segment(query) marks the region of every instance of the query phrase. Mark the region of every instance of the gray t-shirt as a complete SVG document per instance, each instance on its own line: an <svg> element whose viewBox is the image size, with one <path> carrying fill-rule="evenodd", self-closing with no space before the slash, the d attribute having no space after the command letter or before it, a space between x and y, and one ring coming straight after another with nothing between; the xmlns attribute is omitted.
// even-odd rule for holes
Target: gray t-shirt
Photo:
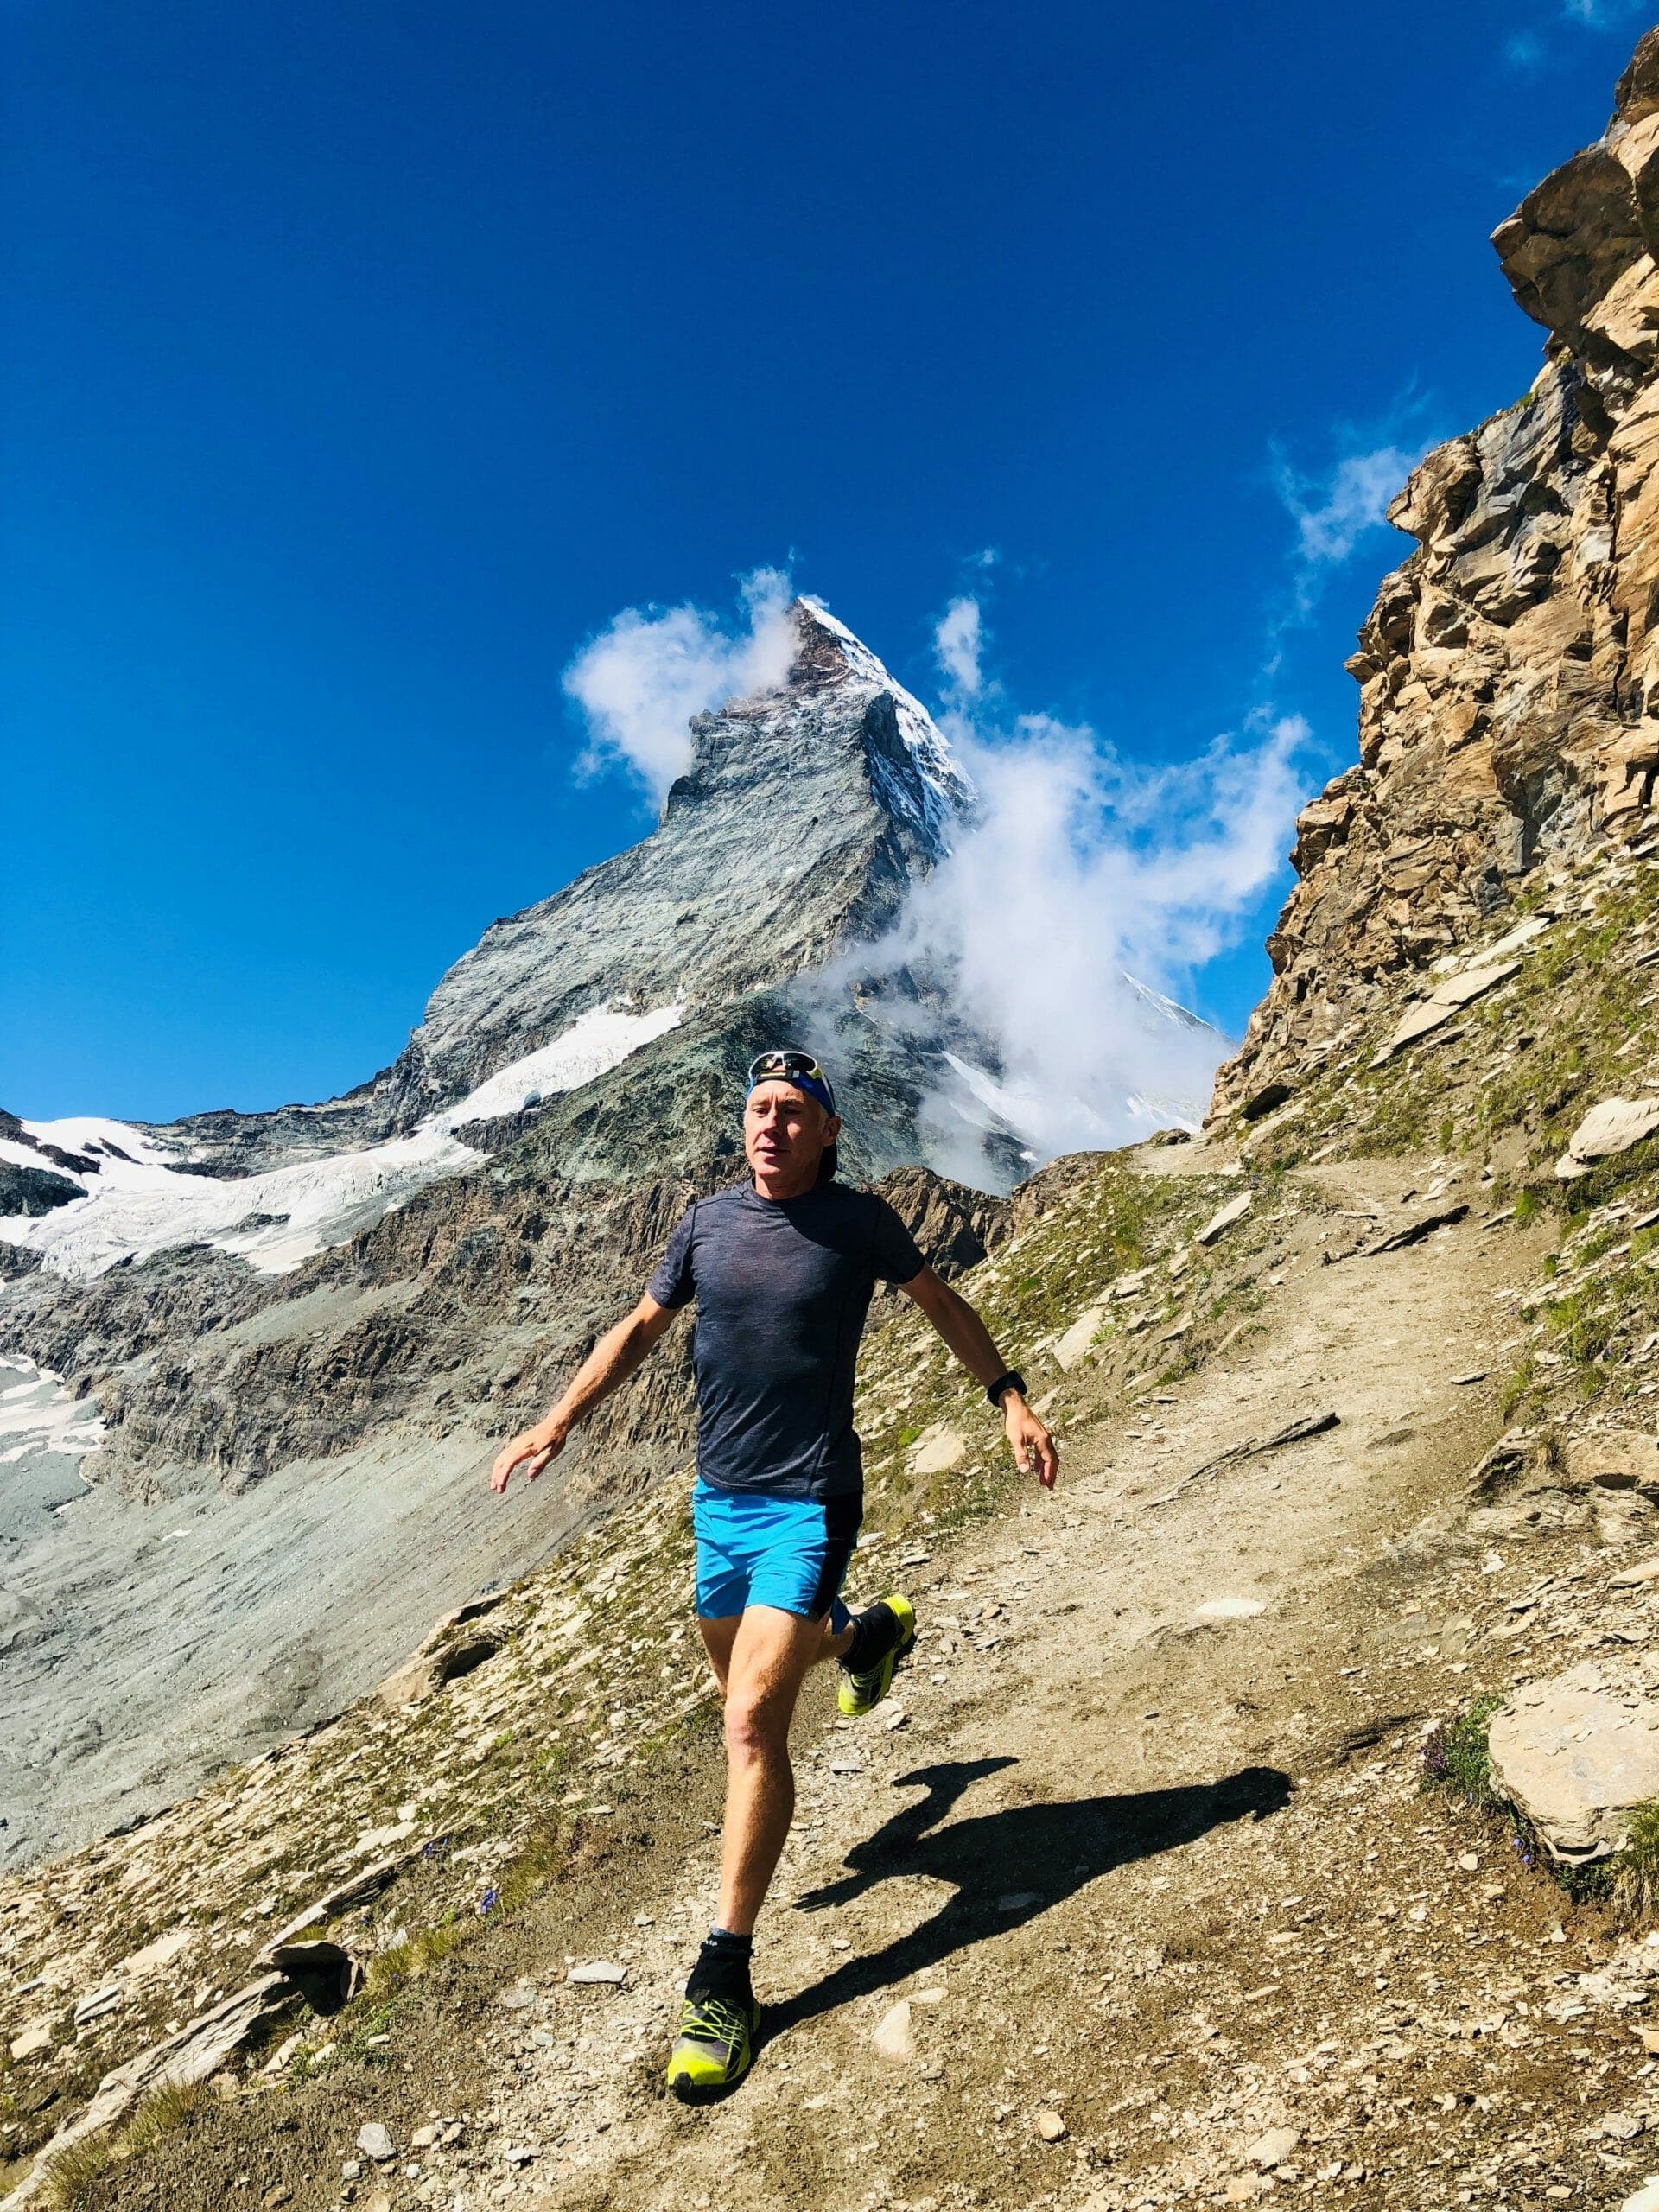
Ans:
<svg viewBox="0 0 1659 2212"><path fill-rule="evenodd" d="M693 1354L698 1405L697 1470L702 1480L718 1488L818 1500L859 1494L862 1479L859 1440L853 1426L854 1376L858 1347L875 1283L912 1281L926 1263L906 1228L886 1200L830 1182L790 1201L767 1200L747 1181L693 1203L676 1227L648 1288L652 1298L667 1308L697 1300Z"/></svg>

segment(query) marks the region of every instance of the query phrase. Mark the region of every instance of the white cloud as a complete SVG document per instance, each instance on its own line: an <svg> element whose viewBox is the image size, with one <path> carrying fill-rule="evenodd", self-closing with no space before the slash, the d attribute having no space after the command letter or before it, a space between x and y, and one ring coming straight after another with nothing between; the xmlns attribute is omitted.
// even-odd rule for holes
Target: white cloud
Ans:
<svg viewBox="0 0 1659 2212"><path fill-rule="evenodd" d="M1348 559L1363 532L1385 524L1387 507L1427 448L1425 444L1408 448L1390 442L1370 449L1344 454L1322 480L1305 479L1287 462L1281 462L1278 481L1281 500L1298 526L1294 562L1299 581Z"/></svg>
<svg viewBox="0 0 1659 2212"><path fill-rule="evenodd" d="M980 660L982 641L981 610L977 600L964 594L952 600L935 629L935 655L952 695L971 702L982 690Z"/></svg>
<svg viewBox="0 0 1659 2212"><path fill-rule="evenodd" d="M691 765L690 720L733 698L782 683L787 676L794 645L786 613L792 590L785 571L761 567L741 580L742 621L729 630L714 615L689 603L669 608L626 608L576 655L563 674L563 689L584 710L589 741L576 766L579 774L591 774L613 760L626 764L659 803L673 780Z"/></svg>

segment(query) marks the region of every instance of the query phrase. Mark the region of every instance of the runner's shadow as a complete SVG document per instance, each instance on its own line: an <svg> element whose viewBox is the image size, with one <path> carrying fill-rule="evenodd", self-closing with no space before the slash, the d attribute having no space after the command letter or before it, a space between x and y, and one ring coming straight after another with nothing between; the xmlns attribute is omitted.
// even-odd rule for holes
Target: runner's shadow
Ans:
<svg viewBox="0 0 1659 2212"><path fill-rule="evenodd" d="M856 1999L933 1968L952 1955L992 1936L1018 1928L1113 1868L1189 1844L1217 1826L1243 1818L1259 1821L1283 1808L1293 1793L1290 1777L1276 1769L1250 1766L1211 1784L1014 1805L941 1827L947 1814L972 1783L1018 1763L1010 1758L944 1763L896 1778L894 1788L923 1787L927 1795L904 1808L848 1853L849 1875L798 1898L795 1910L814 1911L851 1902L887 1879L922 1878L950 1884L957 1891L923 1924L871 1955L851 1957L820 1980L765 2012L767 2038Z"/></svg>

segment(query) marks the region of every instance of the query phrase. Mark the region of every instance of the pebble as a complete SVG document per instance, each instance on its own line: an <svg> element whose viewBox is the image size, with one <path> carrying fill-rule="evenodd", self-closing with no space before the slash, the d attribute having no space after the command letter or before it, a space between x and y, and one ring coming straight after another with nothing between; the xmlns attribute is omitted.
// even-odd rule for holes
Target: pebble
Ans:
<svg viewBox="0 0 1659 2212"><path fill-rule="evenodd" d="M112 1984L86 1994L75 2005L73 2012L73 2024L78 2029L105 2017L124 2006L125 1994L124 1986Z"/></svg>
<svg viewBox="0 0 1659 2212"><path fill-rule="evenodd" d="M1244 2156L1250 2163L1262 2169L1278 2166L1289 2158L1300 2141L1300 2132L1286 2125L1269 2129L1247 2147Z"/></svg>
<svg viewBox="0 0 1659 2212"><path fill-rule="evenodd" d="M567 1979L570 1983L589 1985L620 1985L626 1980L628 1970L626 1966L602 1960L574 1964L568 1969Z"/></svg>
<svg viewBox="0 0 1659 2212"><path fill-rule="evenodd" d="M885 2057L898 2062L907 2062L915 2056L915 2045L912 2030L912 2008L908 1999L900 1999L884 2014L873 2032L872 2042L877 2051Z"/></svg>
<svg viewBox="0 0 1659 2212"><path fill-rule="evenodd" d="M356 2139L356 2147L369 2158L378 2163L389 2162L395 2155L395 2147L391 2135L385 2126L379 2123L365 2123L359 2130Z"/></svg>
<svg viewBox="0 0 1659 2212"><path fill-rule="evenodd" d="M1033 2122L1036 2133L1046 2143L1058 2143L1069 2134L1066 2124L1059 2113L1051 2109L1042 2109L1037 2113Z"/></svg>
<svg viewBox="0 0 1659 2212"><path fill-rule="evenodd" d="M1027 1891L1004 1893L997 1899L997 1910L1001 1912L1013 1912L1025 1910L1040 1902L1039 1893Z"/></svg>
<svg viewBox="0 0 1659 2212"><path fill-rule="evenodd" d="M363 2169L361 2162L353 2158L348 2158L342 2161L340 2170L341 2179L346 2181L355 2181L362 2176Z"/></svg>

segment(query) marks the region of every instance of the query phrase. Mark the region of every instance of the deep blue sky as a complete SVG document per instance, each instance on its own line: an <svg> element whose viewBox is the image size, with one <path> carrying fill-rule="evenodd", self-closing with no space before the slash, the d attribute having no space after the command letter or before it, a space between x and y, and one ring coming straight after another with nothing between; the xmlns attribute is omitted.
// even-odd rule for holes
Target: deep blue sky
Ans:
<svg viewBox="0 0 1659 2212"><path fill-rule="evenodd" d="M1513 306L1485 238L1529 185L1600 130L1643 15L1599 0L1120 7L1096 1L857 0L827 10L623 0L588 7L340 0L16 0L4 10L0 673L6 734L0 878L0 1103L29 1116L97 1110L142 1117L336 1093L393 1057L438 974L484 927L640 835L650 818L620 776L577 788L560 672L581 642L629 602L730 603L735 573L783 558L918 690L931 696L930 628L979 548L995 546L992 664L1019 704L1088 719L1127 754L1185 755L1266 700L1314 726L1313 781L1352 758L1351 632L1406 542L1375 529L1330 573L1271 684L1261 677L1268 627L1287 603L1294 527L1273 487L1275 448L1315 482L1344 452L1460 429L1513 397L1535 373L1542 336ZM1233 957L1198 981L1205 1009L1238 1028L1266 978L1260 943L1281 884Z"/></svg>

